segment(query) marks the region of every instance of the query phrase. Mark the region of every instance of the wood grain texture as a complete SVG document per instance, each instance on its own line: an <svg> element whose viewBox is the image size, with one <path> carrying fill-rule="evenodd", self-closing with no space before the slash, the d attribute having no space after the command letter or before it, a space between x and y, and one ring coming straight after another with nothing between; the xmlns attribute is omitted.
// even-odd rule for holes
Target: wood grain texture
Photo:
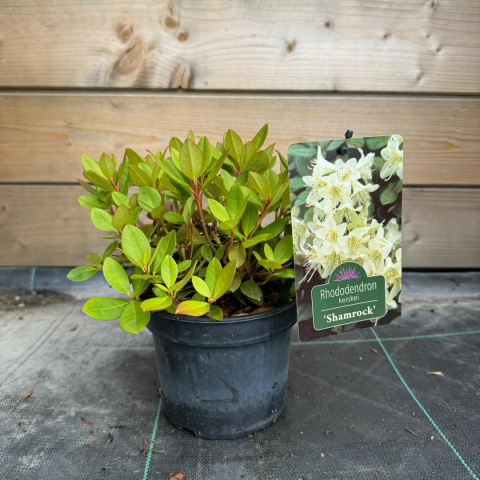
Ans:
<svg viewBox="0 0 480 480"><path fill-rule="evenodd" d="M105 151L121 158L126 147L134 148L141 154L148 150L163 150L174 135L184 138L191 127L197 135L206 135L213 141L218 141L226 129L233 128L245 139L251 138L264 123L269 123L269 142L276 142L278 149L285 154L289 144L293 142L341 138L347 129L353 129L355 137L399 133L405 138L405 183L411 185L480 185L480 99L460 97L365 95L205 94L169 94L35 93L4 94L0 95L2 110L0 117L0 174L2 182L50 182L60 183L73 182L82 175L80 153L87 153L97 158Z"/></svg>
<svg viewBox="0 0 480 480"><path fill-rule="evenodd" d="M54 266L84 264L86 254L90 252L101 253L110 241L97 238L105 234L91 225L89 212L77 205L76 197L84 191L78 186L31 186L3 185L0 190L0 266L30 265ZM480 268L480 189L409 189L404 191L403 259L405 267L418 268Z"/></svg>
<svg viewBox="0 0 480 480"><path fill-rule="evenodd" d="M142 0L120 4L115 0L101 0L93 3L73 0L40 3L35 0L4 0L0 13L0 86L25 87L119 87L250 90L437 92L478 93L480 70L480 3L475 0L374 0L353 2L349 0L294 1L236 0L160 1Z"/></svg>

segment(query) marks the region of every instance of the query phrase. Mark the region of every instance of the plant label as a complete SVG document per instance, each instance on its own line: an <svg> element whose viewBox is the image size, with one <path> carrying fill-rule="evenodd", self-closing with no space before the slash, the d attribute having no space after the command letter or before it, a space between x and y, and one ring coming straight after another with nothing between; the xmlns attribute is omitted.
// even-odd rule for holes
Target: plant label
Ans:
<svg viewBox="0 0 480 480"><path fill-rule="evenodd" d="M399 322L401 310L401 246L403 159L403 138L398 135L298 143L290 145L288 151L289 177L292 206L291 210L294 251L296 293L300 340L307 341L356 329Z"/></svg>

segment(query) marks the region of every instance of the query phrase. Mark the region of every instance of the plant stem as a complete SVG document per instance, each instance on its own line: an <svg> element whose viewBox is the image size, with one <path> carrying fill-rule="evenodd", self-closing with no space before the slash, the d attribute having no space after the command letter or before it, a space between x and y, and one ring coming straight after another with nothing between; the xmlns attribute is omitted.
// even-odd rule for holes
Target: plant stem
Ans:
<svg viewBox="0 0 480 480"><path fill-rule="evenodd" d="M193 183L193 191L192 191L197 208L199 219L205 236L207 241L213 250L216 251L216 249L210 239L206 225L204 221L201 202L202 193L198 191L196 180ZM193 249L193 244L192 247Z"/></svg>

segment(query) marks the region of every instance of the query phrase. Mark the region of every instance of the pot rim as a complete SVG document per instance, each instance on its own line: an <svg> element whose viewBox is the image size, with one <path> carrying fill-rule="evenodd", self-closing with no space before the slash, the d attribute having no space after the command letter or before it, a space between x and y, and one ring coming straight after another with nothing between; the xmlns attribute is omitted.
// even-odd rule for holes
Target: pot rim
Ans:
<svg viewBox="0 0 480 480"><path fill-rule="evenodd" d="M169 319L169 320L184 323L207 324L216 325L227 324L242 323L264 319L271 316L291 309L296 305L296 301L293 300L283 305L259 313L228 317L224 317L221 321L216 320L209 317L202 316L198 317L183 315L179 317L173 314L163 311L152 311L152 317L158 316Z"/></svg>

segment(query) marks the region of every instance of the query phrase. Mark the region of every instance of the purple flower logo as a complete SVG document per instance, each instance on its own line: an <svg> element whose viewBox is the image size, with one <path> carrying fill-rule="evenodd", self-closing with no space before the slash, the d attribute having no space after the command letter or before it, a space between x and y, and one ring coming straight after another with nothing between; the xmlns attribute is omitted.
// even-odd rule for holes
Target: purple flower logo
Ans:
<svg viewBox="0 0 480 480"><path fill-rule="evenodd" d="M340 270L337 274L336 278L333 280L336 281L336 282L346 280L360 278L359 274L358 273L354 267L350 267L348 268L344 268Z"/></svg>

